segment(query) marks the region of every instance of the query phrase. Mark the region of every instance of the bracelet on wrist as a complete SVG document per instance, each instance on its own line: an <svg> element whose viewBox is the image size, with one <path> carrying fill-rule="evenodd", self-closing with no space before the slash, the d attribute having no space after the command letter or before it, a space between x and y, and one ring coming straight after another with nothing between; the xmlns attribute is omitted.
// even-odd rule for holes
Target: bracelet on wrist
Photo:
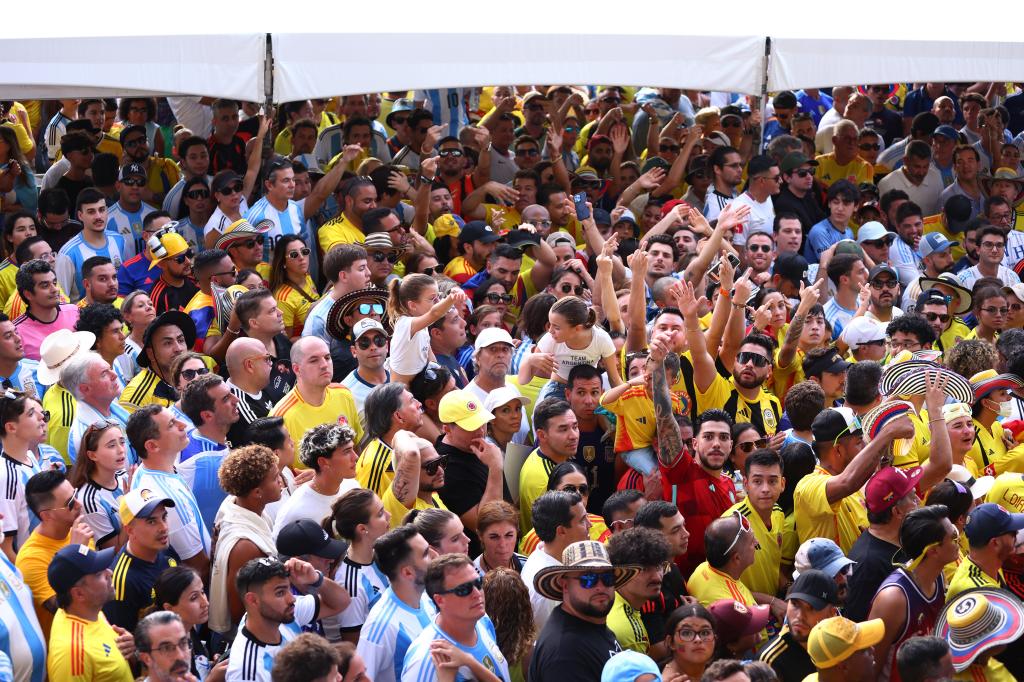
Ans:
<svg viewBox="0 0 1024 682"><path fill-rule="evenodd" d="M428 178L424 175L420 175L419 177L421 183L425 183L429 185L433 183L435 178Z"/></svg>
<svg viewBox="0 0 1024 682"><path fill-rule="evenodd" d="M317 569L318 578L316 581L308 585L308 589L317 589L321 587L325 579L325 576L323 572Z"/></svg>
<svg viewBox="0 0 1024 682"><path fill-rule="evenodd" d="M732 303L731 301L731 306L738 309L745 309L747 305L733 301Z"/></svg>

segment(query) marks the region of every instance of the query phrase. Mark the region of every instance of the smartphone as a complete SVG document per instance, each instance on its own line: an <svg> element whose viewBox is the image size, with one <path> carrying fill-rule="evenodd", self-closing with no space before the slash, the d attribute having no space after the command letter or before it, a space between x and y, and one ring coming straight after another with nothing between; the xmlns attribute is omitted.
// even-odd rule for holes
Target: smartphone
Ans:
<svg viewBox="0 0 1024 682"><path fill-rule="evenodd" d="M721 261L720 257L716 257L709 268L708 272L708 276L711 281L716 283L720 281L719 272L721 265ZM728 255L728 259L734 270L740 265L739 258L730 252Z"/></svg>
<svg viewBox="0 0 1024 682"><path fill-rule="evenodd" d="M579 193L573 195L573 197L577 218L582 221L591 217L591 212L587 205L587 195L584 191Z"/></svg>

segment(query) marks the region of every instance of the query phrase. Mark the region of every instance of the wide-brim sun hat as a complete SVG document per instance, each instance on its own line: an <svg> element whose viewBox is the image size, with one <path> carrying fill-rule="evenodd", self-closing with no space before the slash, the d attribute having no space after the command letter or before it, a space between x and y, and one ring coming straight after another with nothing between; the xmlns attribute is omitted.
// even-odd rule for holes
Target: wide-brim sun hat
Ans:
<svg viewBox="0 0 1024 682"><path fill-rule="evenodd" d="M215 248L225 250L234 242L263 235L273 227L272 221L266 220L261 221L255 225L243 218L231 224L218 238L215 243Z"/></svg>
<svg viewBox="0 0 1024 682"><path fill-rule="evenodd" d="M920 277L919 284L921 291L925 291L938 286L944 286L954 290L958 295L958 299L957 304L953 305L952 312L957 315L964 314L971 310L973 300L973 296L970 289L965 288L952 273L943 273L934 278L928 277Z"/></svg>
<svg viewBox="0 0 1024 682"><path fill-rule="evenodd" d="M37 371L37 378L40 384L46 386L52 385L58 381L62 370L74 359L90 351L96 341L96 337L92 332L84 331L72 331L68 329L61 329L46 337L40 345L40 358Z"/></svg>
<svg viewBox="0 0 1024 682"><path fill-rule="evenodd" d="M985 651L1014 642L1024 634L1024 606L1016 596L1006 590L987 588L976 588L959 594L945 607L936 624L935 634L947 641L955 670L962 673Z"/></svg>
<svg viewBox="0 0 1024 682"><path fill-rule="evenodd" d="M886 396L900 396L925 395L927 388L927 378L930 372L946 378L945 395L957 402L972 404L974 400L974 392L969 382L960 375L932 361L919 359L904 352L895 357L886 367L879 382L879 391Z"/></svg>
<svg viewBox="0 0 1024 682"><path fill-rule="evenodd" d="M390 326L387 321L386 308L388 297L388 290L378 287L368 287L345 293L334 302L328 312L325 327L330 336L340 341L347 341L346 337L348 329L343 319L345 315L349 314L353 305L359 301L369 300L384 307L386 313L382 315L382 324L390 335Z"/></svg>
<svg viewBox="0 0 1024 682"><path fill-rule="evenodd" d="M534 576L534 587L536 592L546 598L558 602L563 601L563 593L557 578L568 575L596 571L615 570L615 590L634 577L642 570L640 566L635 565L613 566L608 556L605 546L598 541L588 540L571 544L564 550L561 565L544 567Z"/></svg>
<svg viewBox="0 0 1024 682"><path fill-rule="evenodd" d="M972 403L988 396L995 391L1004 390L1017 395L1024 395L1024 381L1019 377L1013 374L999 374L993 369L988 369L971 376L969 384L972 389Z"/></svg>

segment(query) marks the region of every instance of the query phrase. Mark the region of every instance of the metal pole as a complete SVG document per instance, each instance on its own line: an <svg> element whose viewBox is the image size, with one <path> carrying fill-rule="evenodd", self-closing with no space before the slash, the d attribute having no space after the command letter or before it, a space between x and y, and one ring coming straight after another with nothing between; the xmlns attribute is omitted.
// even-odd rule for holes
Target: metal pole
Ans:
<svg viewBox="0 0 1024 682"><path fill-rule="evenodd" d="M761 118L760 135L760 139L758 142L758 148L760 153L764 154L764 130L767 122L765 118L768 95L768 83L769 63L771 51L771 38L766 36L765 43L765 49L763 61L760 104L760 114Z"/></svg>
<svg viewBox="0 0 1024 682"><path fill-rule="evenodd" d="M273 98L274 72L272 40L272 34L266 33L266 45L264 67L264 114L270 118L272 125L274 121L273 114ZM272 133L267 135L264 141L264 159L268 156L273 147L274 136Z"/></svg>

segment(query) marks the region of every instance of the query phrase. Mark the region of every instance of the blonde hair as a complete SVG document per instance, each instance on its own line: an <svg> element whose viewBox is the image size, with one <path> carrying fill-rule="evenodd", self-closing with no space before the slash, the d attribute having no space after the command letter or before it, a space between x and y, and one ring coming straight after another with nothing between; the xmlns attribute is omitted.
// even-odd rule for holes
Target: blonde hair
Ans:
<svg viewBox="0 0 1024 682"><path fill-rule="evenodd" d="M424 274L417 273L408 275L400 280L392 280L388 286L387 316L393 326L400 317L408 315L407 303L417 299L431 286L436 288L437 282L431 277Z"/></svg>

